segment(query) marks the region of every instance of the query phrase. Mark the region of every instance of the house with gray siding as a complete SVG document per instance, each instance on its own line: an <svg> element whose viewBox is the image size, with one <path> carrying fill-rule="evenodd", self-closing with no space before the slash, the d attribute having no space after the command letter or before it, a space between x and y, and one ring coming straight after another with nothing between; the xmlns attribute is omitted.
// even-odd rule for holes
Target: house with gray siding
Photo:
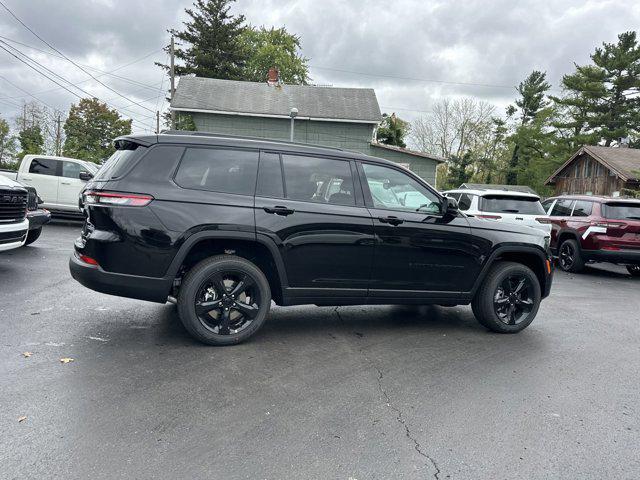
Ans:
<svg viewBox="0 0 640 480"><path fill-rule="evenodd" d="M292 128L291 113L293 109L297 110L293 123L293 138L295 142L341 148L391 160L405 166L435 186L436 165L445 160L434 156L397 147L377 143L374 135L382 117L374 89L344 88L282 84L275 82L247 82L194 77L182 77L179 82L170 107L178 115L190 115L198 131L285 140L289 140Z"/></svg>

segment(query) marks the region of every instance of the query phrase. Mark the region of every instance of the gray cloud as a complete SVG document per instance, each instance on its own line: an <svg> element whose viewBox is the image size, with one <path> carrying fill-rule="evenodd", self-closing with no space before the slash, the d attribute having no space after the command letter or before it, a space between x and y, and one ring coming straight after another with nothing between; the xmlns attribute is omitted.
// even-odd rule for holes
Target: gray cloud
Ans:
<svg viewBox="0 0 640 480"><path fill-rule="evenodd" d="M552 2L530 1L469 1L465 2L400 0L392 3L380 0L355 1L333 0L241 0L232 7L235 13L243 13L253 25L284 26L302 37L303 52L310 60L312 77L317 84L375 87L382 108L411 119L428 110L435 98L472 95L494 103L501 109L513 100L514 87L532 68L546 70L556 89L563 74L573 71L573 62L586 63L592 50L603 41L615 41L617 33L640 26L640 3L633 1L601 1L565 0ZM146 86L112 77L99 77L114 89L154 110L163 105L162 73L152 62L166 59L160 48L168 42L166 28L179 27L190 1L95 0L35 1L4 0L17 15L43 37L77 62L109 72L152 52L149 57L115 72ZM54 107L64 110L77 99L0 50L0 74ZM102 87L64 60L16 45L45 65L120 109L129 102ZM0 35L47 50L45 46L0 8ZM11 118L18 113L23 94L0 79L0 115ZM137 119L137 129L153 127L152 113L136 106L125 111ZM426 82L417 79L438 80L455 83Z"/></svg>

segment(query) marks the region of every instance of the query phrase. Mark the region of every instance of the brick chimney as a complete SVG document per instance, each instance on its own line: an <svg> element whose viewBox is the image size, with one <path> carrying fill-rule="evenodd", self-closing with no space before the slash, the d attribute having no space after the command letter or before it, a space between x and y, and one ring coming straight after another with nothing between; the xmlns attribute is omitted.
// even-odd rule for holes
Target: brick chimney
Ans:
<svg viewBox="0 0 640 480"><path fill-rule="evenodd" d="M268 72L267 79L267 83L270 85L274 86L279 85L280 81L279 80L279 72L277 68L275 67L271 67Z"/></svg>

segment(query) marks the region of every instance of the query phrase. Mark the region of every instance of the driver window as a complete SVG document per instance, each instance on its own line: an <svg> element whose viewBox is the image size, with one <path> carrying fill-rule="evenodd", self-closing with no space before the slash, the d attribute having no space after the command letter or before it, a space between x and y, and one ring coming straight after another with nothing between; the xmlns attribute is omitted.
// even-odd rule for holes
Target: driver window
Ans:
<svg viewBox="0 0 640 480"><path fill-rule="evenodd" d="M363 163L362 164L372 198L374 207L379 208L429 213L440 214L440 201L437 195L425 188L409 176L392 168Z"/></svg>

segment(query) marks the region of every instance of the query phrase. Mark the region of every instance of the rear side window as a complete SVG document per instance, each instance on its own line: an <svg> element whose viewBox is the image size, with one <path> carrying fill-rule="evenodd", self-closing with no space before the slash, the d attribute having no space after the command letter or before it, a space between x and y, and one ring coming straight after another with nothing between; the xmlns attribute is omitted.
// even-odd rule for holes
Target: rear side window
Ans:
<svg viewBox="0 0 640 480"><path fill-rule="evenodd" d="M354 188L350 165L348 161L302 156L282 155L282 161L284 172L287 198L294 200L342 205L355 205Z"/></svg>
<svg viewBox="0 0 640 480"><path fill-rule="evenodd" d="M621 219L640 220L640 203L622 202L617 202L615 203L608 203L603 205L603 217L611 219Z"/></svg>
<svg viewBox="0 0 640 480"><path fill-rule="evenodd" d="M549 216L555 216L559 217L566 216L570 216L573 204L573 200L562 199L557 201L552 210Z"/></svg>
<svg viewBox="0 0 640 480"><path fill-rule="evenodd" d="M254 195L258 165L258 151L233 150L206 148L187 148L181 161L174 181L180 186L184 188L245 195Z"/></svg>
<svg viewBox="0 0 640 480"><path fill-rule="evenodd" d="M548 213L549 213L549 209L555 200L556 199L549 199L542 202L542 206L545 212Z"/></svg>
<svg viewBox="0 0 640 480"><path fill-rule="evenodd" d="M269 153L261 153L256 191L257 196L284 198L284 193L282 172L279 154Z"/></svg>
<svg viewBox="0 0 640 480"><path fill-rule="evenodd" d="M577 217L585 217L591 215L593 202L577 200L575 204L572 216Z"/></svg>
<svg viewBox="0 0 640 480"><path fill-rule="evenodd" d="M487 195L482 198L480 210L484 212L499 213L515 213L537 215L546 214L538 198L532 197L513 196L503 195Z"/></svg>
<svg viewBox="0 0 640 480"><path fill-rule="evenodd" d="M31 162L29 168L29 172L35 174L47 175L52 176L59 176L58 168L59 166L59 162L58 160L39 158L34 158Z"/></svg>
<svg viewBox="0 0 640 480"><path fill-rule="evenodd" d="M126 148L116 150L98 171L93 180L103 181L118 178L128 171L134 160L147 149L144 147L129 143Z"/></svg>

